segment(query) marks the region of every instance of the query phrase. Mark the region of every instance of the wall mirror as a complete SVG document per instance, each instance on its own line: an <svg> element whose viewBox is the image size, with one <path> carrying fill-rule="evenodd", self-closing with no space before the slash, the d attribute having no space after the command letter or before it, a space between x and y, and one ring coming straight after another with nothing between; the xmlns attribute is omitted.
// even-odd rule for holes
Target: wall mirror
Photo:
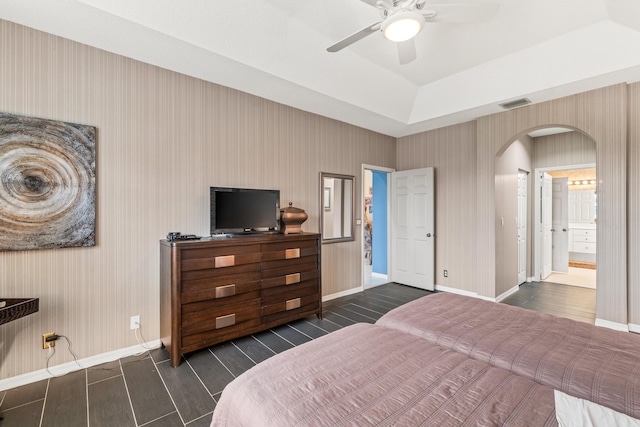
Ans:
<svg viewBox="0 0 640 427"><path fill-rule="evenodd" d="M354 176L343 175L321 172L320 187L321 202L320 205L320 227L323 243L330 243L354 240L353 226L354 220Z"/></svg>

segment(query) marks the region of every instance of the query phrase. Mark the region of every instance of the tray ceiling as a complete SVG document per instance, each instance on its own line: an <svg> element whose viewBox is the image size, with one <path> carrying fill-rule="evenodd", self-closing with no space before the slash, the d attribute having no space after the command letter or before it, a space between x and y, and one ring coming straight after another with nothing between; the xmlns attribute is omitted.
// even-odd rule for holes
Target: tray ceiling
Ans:
<svg viewBox="0 0 640 427"><path fill-rule="evenodd" d="M293 0L229 1L196 0L185 2L161 0L63 0L54 2L38 0L0 0L0 18L24 25L135 59L389 135L398 137L468 120L500 111L498 104L525 96L535 103L613 84L640 80L640 55L630 53L640 52L640 2L633 0L494 0L499 6L497 14L487 22L460 24L431 23L415 38L418 59L406 65L399 64L395 45L380 34L374 34L336 53L327 53L326 48L350 34L380 19L377 9L361 0L328 0L309 2ZM458 2L473 3L477 0L463 0Z"/></svg>

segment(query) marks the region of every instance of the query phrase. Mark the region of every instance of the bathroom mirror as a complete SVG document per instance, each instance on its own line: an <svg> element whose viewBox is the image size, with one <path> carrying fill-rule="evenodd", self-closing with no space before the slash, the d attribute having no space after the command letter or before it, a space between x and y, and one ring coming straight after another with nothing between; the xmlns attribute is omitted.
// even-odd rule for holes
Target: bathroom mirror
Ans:
<svg viewBox="0 0 640 427"><path fill-rule="evenodd" d="M320 218L320 227L323 243L330 243L354 240L353 226L354 220L354 176L326 173L322 172L320 182L321 207Z"/></svg>

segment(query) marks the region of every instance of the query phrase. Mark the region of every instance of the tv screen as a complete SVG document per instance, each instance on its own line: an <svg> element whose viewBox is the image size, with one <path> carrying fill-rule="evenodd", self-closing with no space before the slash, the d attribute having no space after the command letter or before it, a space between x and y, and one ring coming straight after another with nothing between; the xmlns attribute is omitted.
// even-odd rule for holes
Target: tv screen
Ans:
<svg viewBox="0 0 640 427"><path fill-rule="evenodd" d="M264 231L274 231L278 229L280 212L279 201L279 190L269 190L236 188L210 187L210 234L259 232Z"/></svg>

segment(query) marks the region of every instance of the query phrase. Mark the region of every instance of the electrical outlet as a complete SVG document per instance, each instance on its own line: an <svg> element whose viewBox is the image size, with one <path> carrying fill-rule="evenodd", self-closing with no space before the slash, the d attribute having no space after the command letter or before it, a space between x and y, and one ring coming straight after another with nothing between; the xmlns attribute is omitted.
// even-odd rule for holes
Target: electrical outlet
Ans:
<svg viewBox="0 0 640 427"><path fill-rule="evenodd" d="M132 330L139 329L140 327L140 316L138 315L134 316L133 315L130 319L130 329Z"/></svg>
<svg viewBox="0 0 640 427"><path fill-rule="evenodd" d="M53 341L47 342L46 339L55 335L54 331L50 333L47 333L42 335L42 337L43 349L47 349L50 347L55 347L55 341Z"/></svg>
<svg viewBox="0 0 640 427"><path fill-rule="evenodd" d="M448 277L448 270L444 270L444 277Z"/></svg>

